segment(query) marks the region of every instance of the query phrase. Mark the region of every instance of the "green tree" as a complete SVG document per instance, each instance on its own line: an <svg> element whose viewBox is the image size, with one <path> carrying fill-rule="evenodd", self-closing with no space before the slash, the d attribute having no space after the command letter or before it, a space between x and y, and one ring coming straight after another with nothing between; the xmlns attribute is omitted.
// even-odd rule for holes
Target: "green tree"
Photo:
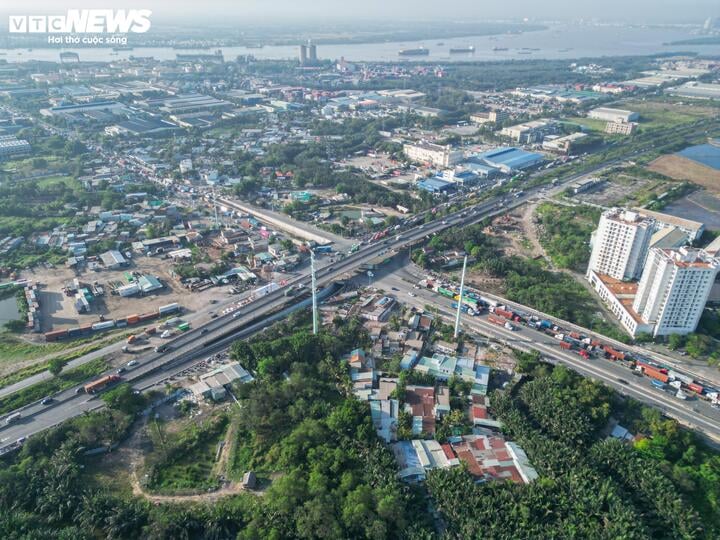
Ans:
<svg viewBox="0 0 720 540"><path fill-rule="evenodd" d="M65 364L63 360L56 358L54 358L49 361L48 366L48 371L54 376L58 376L61 372Z"/></svg>

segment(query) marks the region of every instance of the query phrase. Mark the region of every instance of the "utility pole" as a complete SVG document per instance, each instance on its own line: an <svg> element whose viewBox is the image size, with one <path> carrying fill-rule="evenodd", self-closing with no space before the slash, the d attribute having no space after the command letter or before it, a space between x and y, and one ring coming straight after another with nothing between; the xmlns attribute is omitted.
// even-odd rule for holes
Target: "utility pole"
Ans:
<svg viewBox="0 0 720 540"><path fill-rule="evenodd" d="M313 334L317 336L318 330L317 302L316 289L315 261L314 255L314 251L310 250L311 274L312 312L313 330Z"/></svg>
<svg viewBox="0 0 720 540"><path fill-rule="evenodd" d="M213 186L212 191L213 203L214 209L215 226L219 231L220 227L218 213L217 198L216 200L215 190Z"/></svg>
<svg viewBox="0 0 720 540"><path fill-rule="evenodd" d="M461 311L464 294L464 283L466 270L467 260L467 255L465 255L463 263L458 303L456 317L454 333L454 336L457 340L459 333L460 327L460 323Z"/></svg>

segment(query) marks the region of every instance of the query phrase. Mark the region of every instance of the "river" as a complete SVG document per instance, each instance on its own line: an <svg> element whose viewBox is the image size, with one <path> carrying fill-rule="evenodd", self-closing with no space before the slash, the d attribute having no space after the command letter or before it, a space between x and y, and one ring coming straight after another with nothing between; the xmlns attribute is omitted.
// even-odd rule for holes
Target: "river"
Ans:
<svg viewBox="0 0 720 540"><path fill-rule="evenodd" d="M696 37L687 30L672 28L575 25L555 25L546 30L523 33L446 39L441 38L418 41L352 44L318 45L318 58L323 59L338 59L342 57L349 61L423 61L446 62L479 60L572 59L588 57L635 55L649 55L673 51L694 52L720 56L720 45L694 45L668 46L663 43ZM174 60L177 53L212 52L208 50L176 50L169 47L159 48L138 47L130 51L113 52L111 48L96 48L64 49L56 46L51 48L17 49L0 49L0 60L5 59L9 62L21 62L29 60L59 61L59 52L78 52L82 61L111 61L131 57L152 57L158 60ZM262 48L232 47L221 48L226 60L232 60L239 55L252 55L259 59L282 59L297 58L298 46L266 46ZM425 47L431 52L428 56L414 57L398 57L399 49ZM475 53L450 54L448 49L467 47L471 45L475 47Z"/></svg>

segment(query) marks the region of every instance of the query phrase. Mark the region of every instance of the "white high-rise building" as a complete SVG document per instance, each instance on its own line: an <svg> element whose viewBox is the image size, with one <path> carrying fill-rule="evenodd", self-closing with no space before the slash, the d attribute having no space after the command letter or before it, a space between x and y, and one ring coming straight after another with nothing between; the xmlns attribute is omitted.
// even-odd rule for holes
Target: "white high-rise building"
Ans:
<svg viewBox="0 0 720 540"><path fill-rule="evenodd" d="M650 250L633 304L633 309L645 323L654 326L653 335L686 334L695 330L703 311L720 266L720 261L701 250L685 247L677 249L655 249Z"/></svg>
<svg viewBox="0 0 720 540"><path fill-rule="evenodd" d="M647 254L651 238L655 231L655 221L651 218L645 217L636 212L615 208L603 212L598 227L594 234L592 251L588 269L588 279L591 272L606 275L618 280L636 279L640 276Z"/></svg>

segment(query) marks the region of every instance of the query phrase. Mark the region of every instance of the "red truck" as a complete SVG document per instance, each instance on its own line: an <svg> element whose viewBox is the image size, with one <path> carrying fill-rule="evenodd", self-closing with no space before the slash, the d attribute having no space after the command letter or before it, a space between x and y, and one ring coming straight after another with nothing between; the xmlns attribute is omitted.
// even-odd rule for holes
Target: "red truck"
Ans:
<svg viewBox="0 0 720 540"><path fill-rule="evenodd" d="M701 395L702 394L704 390L703 386L700 385L696 383L691 383L687 385L688 388L699 395Z"/></svg>
<svg viewBox="0 0 720 540"><path fill-rule="evenodd" d="M585 359L589 359L590 355L588 351L583 349L580 349L578 352L579 355Z"/></svg>
<svg viewBox="0 0 720 540"><path fill-rule="evenodd" d="M505 319L512 320L514 317L514 312L497 307L496 307L494 311L495 314L505 318Z"/></svg>
<svg viewBox="0 0 720 540"><path fill-rule="evenodd" d="M571 350L572 348L572 344L566 341L560 341L560 347L563 349L567 350Z"/></svg>

